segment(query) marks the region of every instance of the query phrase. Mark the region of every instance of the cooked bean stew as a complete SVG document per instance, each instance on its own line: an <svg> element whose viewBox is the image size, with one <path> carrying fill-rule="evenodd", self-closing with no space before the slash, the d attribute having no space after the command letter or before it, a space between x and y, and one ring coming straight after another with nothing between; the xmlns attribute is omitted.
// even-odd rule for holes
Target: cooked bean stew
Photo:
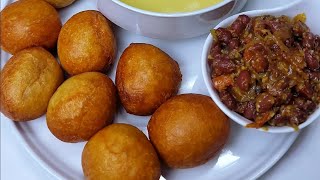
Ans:
<svg viewBox="0 0 320 180"><path fill-rule="evenodd" d="M208 59L212 72L212 80L214 88L217 90L222 101L228 108L240 114L246 118L253 121L248 127L257 128L265 126L289 126L296 127L300 124L306 121L309 115L315 111L320 101L320 37L311 32L305 22L305 15L301 14L292 19L286 16L277 17L268 15L255 17L251 18L245 15L240 15L229 27L215 29L211 32L214 39Z"/></svg>

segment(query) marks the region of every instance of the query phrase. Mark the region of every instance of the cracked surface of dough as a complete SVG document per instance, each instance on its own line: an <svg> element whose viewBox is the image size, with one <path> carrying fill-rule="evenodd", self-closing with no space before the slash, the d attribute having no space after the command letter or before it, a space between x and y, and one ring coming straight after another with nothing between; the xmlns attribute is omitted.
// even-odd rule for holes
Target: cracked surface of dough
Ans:
<svg viewBox="0 0 320 180"><path fill-rule="evenodd" d="M57 61L49 52L42 48L38 47L36 48L30 48L21 51L12 57L5 65L1 73L1 112L11 119L17 121L26 121L35 119L45 114L50 98L58 87L63 81L63 73Z"/></svg>
<svg viewBox="0 0 320 180"><path fill-rule="evenodd" d="M48 107L46 120L49 129L53 134L56 137L62 141L67 142L75 142L86 141L97 132L104 127L112 123L114 115L116 111L116 89L111 79L104 74L96 72L87 72L72 77L65 81L57 90L50 100Z"/></svg>
<svg viewBox="0 0 320 180"><path fill-rule="evenodd" d="M93 136L85 146L82 155L82 165L84 173L86 179L90 180L101 179L137 180L158 180L160 177L160 164L156 153L153 147L144 134L137 128L131 125L125 124L113 124L103 129Z"/></svg>
<svg viewBox="0 0 320 180"><path fill-rule="evenodd" d="M1 38L0 37L1 44L1 48L9 53L14 54L21 50L26 48L40 46L50 50L56 47L56 44L61 27L61 23L59 15L55 8L46 2L42 0L19 0L5 7L1 12L0 18Z"/></svg>
<svg viewBox="0 0 320 180"><path fill-rule="evenodd" d="M84 72L88 72L95 71L104 72L110 67L114 60L116 53L116 41L113 32L111 28L111 23L98 11L89 10L87 11L80 12L72 16L63 26L60 34L58 40L58 55L62 66L70 75L74 75L79 74Z"/></svg>
<svg viewBox="0 0 320 180"><path fill-rule="evenodd" d="M170 99L158 108L149 121L148 126L149 138L163 161L166 165L172 168L191 168L205 163L216 155L224 146L229 136L230 127L230 123L227 117L208 96L197 94L181 94Z"/></svg>
<svg viewBox="0 0 320 180"><path fill-rule="evenodd" d="M182 78L182 77L178 63L160 49L152 45L148 44L133 43L125 50L121 56L117 67L116 78L116 84L122 104L128 113L139 115L150 115L163 103L178 92Z"/></svg>

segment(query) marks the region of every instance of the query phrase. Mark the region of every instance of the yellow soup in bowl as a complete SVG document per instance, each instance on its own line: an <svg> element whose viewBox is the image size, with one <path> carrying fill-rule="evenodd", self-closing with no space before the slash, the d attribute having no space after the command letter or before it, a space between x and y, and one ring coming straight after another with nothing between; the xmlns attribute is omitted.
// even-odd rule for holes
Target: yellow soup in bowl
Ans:
<svg viewBox="0 0 320 180"><path fill-rule="evenodd" d="M149 11L165 13L166 13L189 12L198 10L203 9L208 7L219 3L223 1L224 0L119 0L131 6L141 9Z"/></svg>

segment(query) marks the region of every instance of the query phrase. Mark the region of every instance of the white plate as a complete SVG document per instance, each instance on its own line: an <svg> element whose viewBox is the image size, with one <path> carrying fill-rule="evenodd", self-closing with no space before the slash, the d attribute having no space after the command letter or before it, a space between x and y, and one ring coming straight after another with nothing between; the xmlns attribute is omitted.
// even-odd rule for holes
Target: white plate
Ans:
<svg viewBox="0 0 320 180"><path fill-rule="evenodd" d="M182 179L186 180L190 179L234 179L254 179L260 176L276 163L284 154L292 144L298 135L298 133L284 134L270 134L250 129L246 129L236 124L232 123L232 133L229 142L222 151L220 155L204 165L194 168L182 170L173 170L163 169L163 177L166 179ZM1 119L10 122L14 132L32 157L53 177L59 179L83 179L81 164L81 153L85 143L70 144L59 141L50 133L46 125L45 116L34 121L22 123L14 123L1 114ZM201 75L201 67L200 62L202 47L206 37L204 36L187 40L171 41L166 41L151 39L133 34L119 28L115 28L118 44L118 57L127 46L133 42L141 42L150 43L159 47L178 61L183 75L182 85L179 93L199 93L208 95L206 88ZM69 7L60 11L63 23L77 12L88 9L96 9L96 0L82 0ZM146 127L149 117L140 117L127 114L123 109L120 109L115 121L116 122L130 123L138 127L146 134ZM9 59L10 55L2 51L1 54L1 67ZM116 63L109 75L114 79L115 75Z"/></svg>

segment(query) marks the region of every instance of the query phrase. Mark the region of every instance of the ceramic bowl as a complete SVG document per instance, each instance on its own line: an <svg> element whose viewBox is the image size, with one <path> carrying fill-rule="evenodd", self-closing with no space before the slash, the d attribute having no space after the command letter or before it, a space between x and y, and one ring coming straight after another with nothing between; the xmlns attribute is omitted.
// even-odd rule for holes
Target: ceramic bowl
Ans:
<svg viewBox="0 0 320 180"><path fill-rule="evenodd" d="M305 13L307 17L307 24L315 34L320 34L320 29L314 25L316 19L314 18L318 16L312 16L310 12L304 11L302 0L297 0L289 4L279 8L268 10L258 10L240 13L230 17L226 19L216 26L215 29L221 27L226 27L232 23L239 15L244 14L248 15L250 17L258 16L263 15L272 15L276 16L285 15L292 17L300 13ZM217 92L213 87L210 73L211 71L209 67L207 62L207 58L209 54L213 40L213 39L210 33L207 39L206 39L203 49L201 62L202 64L202 71L204 80L207 88L211 97L221 110L231 119L242 126L246 127L251 121L247 119L235 112L226 107L222 102ZM259 130L268 132L273 133L283 133L294 132L295 130L294 128L286 126L282 127L276 127L260 128ZM303 123L298 126L300 130L307 126L320 117L320 108L318 107L316 111L308 117L308 119Z"/></svg>
<svg viewBox="0 0 320 180"><path fill-rule="evenodd" d="M99 0L97 5L99 10L110 20L115 24L125 29L144 36L160 39L168 39L170 40L188 38L194 37L205 34L212 28L222 20L231 15L239 12L244 6L247 0L225 0L222 2L204 9L191 12L181 13L158 13L139 9L128 5L118 0Z"/></svg>

